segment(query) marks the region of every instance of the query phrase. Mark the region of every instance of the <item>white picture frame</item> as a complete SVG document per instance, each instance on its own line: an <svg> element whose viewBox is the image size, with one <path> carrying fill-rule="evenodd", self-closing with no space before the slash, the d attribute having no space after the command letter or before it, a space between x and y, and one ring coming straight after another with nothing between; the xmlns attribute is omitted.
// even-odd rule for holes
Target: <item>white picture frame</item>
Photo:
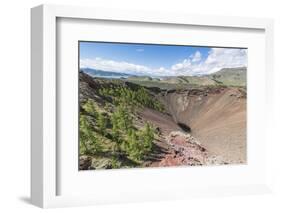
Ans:
<svg viewBox="0 0 281 213"><path fill-rule="evenodd" d="M266 126L264 146L270 147L270 141L267 135L270 130L272 116L272 98L270 91L272 87L273 69L273 21L269 19L246 18L236 17L224 17L182 14L164 13L156 13L144 11L129 11L95 8L91 8L68 6L42 5L31 9L31 54L32 60L31 65L31 78L32 82L31 95L32 99L31 108L31 140L31 200L33 204L43 208L82 205L89 205L103 203L130 202L137 202L145 200L157 200L174 199L203 196L248 194L270 192L271 190L271 177L269 155L268 151L263 157L265 164L259 171L259 173L264 173L264 178L259 179L252 184L242 182L233 184L220 184L200 187L201 183L194 183L192 189L190 186L179 188L170 184L165 190L157 190L157 187L151 192L147 194L140 192L124 191L121 197L119 192L112 192L112 195L95 195L91 196L87 195L58 195L58 177L60 167L58 166L57 135L57 90L59 82L57 79L57 21L59 18L70 19L112 21L140 23L152 23L156 25L179 26L195 26L215 28L224 28L228 30L250 29L262 31L264 34L264 63L265 67L262 71L266 78L264 79L265 87L260 90L264 91L266 104L264 106L269 113L265 115L263 121ZM150 173L154 173L161 177L160 169L150 169ZM135 176L141 173L136 170L127 170L123 175L130 172ZM211 172L207 167L202 169ZM252 82L256 79L250 79ZM182 171L187 168L181 168ZM174 178L172 174L170 178Z"/></svg>

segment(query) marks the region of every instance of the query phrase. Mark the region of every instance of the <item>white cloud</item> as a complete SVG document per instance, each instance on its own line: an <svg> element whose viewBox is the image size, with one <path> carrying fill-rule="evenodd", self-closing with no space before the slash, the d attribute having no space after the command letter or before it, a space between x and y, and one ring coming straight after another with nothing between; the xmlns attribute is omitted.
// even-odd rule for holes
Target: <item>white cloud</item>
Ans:
<svg viewBox="0 0 281 213"><path fill-rule="evenodd" d="M212 48L210 51L208 56L205 62L206 69L209 68L206 71L210 73L215 72L223 68L231 68L238 67L247 66L247 50L243 49L238 49L218 48Z"/></svg>
<svg viewBox="0 0 281 213"><path fill-rule="evenodd" d="M195 54L190 56L192 62L197 62L201 60L201 53L198 51L197 50Z"/></svg>
<svg viewBox="0 0 281 213"><path fill-rule="evenodd" d="M80 67L83 68L91 68L101 70L117 72L131 73L140 74L148 73L152 70L150 68L142 65L139 65L122 61L118 61L108 60L100 58L96 58L94 59L81 59L80 62Z"/></svg>
<svg viewBox="0 0 281 213"><path fill-rule="evenodd" d="M198 51L193 55L179 63L172 66L171 69L179 75L189 75L208 74L216 72L223 68L230 68L247 66L247 50L243 49L216 48L212 48L208 53L207 59L203 60L199 51Z"/></svg>
<svg viewBox="0 0 281 213"><path fill-rule="evenodd" d="M81 59L80 64L81 68L92 68L100 70L110 71L117 72L122 72L130 74L141 75L165 76L186 75L191 75L208 74L216 72L223 68L230 68L247 66L247 50L243 49L212 48L208 53L207 59L202 59L202 54L198 51L191 55L180 63L175 64L168 68L162 67L156 69L147 66L135 64L123 61L116 61L99 58L89 59Z"/></svg>

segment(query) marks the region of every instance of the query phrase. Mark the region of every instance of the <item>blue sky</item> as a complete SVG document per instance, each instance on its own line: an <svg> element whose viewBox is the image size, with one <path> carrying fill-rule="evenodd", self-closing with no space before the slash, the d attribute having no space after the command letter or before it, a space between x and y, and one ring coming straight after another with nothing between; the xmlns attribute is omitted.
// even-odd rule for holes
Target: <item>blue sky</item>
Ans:
<svg viewBox="0 0 281 213"><path fill-rule="evenodd" d="M95 42L80 42L80 68L90 68L108 71L122 72L130 74L140 75L161 76L194 75L214 73L222 68L229 67L238 67L247 66L247 49L215 48L187 46L165 45L143 44L108 43Z"/></svg>

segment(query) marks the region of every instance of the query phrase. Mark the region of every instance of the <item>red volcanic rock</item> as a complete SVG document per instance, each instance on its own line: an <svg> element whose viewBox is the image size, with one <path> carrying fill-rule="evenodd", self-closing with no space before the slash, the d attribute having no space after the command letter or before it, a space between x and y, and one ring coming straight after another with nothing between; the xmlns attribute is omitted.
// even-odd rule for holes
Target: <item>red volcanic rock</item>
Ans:
<svg viewBox="0 0 281 213"><path fill-rule="evenodd" d="M178 166L187 165L191 166L202 165L210 165L210 164L214 165L225 164L225 163L222 159L215 156L211 156L206 150L205 148L201 146L199 142L193 137L189 134L186 134L182 132L178 131L172 131L167 138L167 143L171 145L174 151L173 153L169 154L168 154L159 162L158 162L157 166Z"/></svg>

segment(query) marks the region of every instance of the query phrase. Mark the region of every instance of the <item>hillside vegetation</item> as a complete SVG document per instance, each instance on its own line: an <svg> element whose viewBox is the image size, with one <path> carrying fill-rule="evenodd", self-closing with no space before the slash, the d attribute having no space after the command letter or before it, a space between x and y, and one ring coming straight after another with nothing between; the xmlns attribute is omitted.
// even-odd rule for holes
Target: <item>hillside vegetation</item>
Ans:
<svg viewBox="0 0 281 213"><path fill-rule="evenodd" d="M89 98L82 100L80 112L80 155L94 156L95 162L93 162L96 168L108 168L135 167L142 164L153 148L153 141L156 135L155 129L150 123L146 122L140 125L138 122L137 113L139 109L148 108L156 110L160 112L164 111L164 106L150 94L148 90L143 87L130 87L118 81L108 84L107 80L100 80L94 83L98 83L100 87L95 92L95 98ZM82 73L79 75L86 75ZM101 102L99 98L103 100Z"/></svg>
<svg viewBox="0 0 281 213"><path fill-rule="evenodd" d="M213 74L202 76L185 76L158 78L131 76L127 78L108 78L94 77L81 71L79 75L79 100L80 104L79 115L79 170L149 167L189 165L219 165L229 163L244 163L246 159L246 99L247 95L246 82L246 68L236 68L234 69L224 69Z"/></svg>

